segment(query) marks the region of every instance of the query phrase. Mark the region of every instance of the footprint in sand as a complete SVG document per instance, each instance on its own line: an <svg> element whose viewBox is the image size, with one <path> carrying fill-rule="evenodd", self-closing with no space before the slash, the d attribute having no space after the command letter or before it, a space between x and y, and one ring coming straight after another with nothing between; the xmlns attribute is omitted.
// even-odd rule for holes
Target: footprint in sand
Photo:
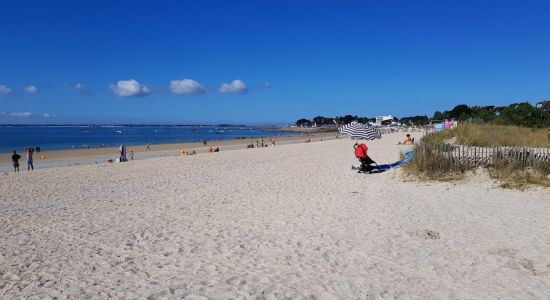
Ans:
<svg viewBox="0 0 550 300"><path fill-rule="evenodd" d="M504 257L514 258L517 252L517 250L516 249L504 248L496 248L498 249L493 249L488 251L488 253L494 255Z"/></svg>
<svg viewBox="0 0 550 300"><path fill-rule="evenodd" d="M518 262L520 266L522 266L525 270L529 271L532 275L537 276L543 276L550 275L550 263L545 266L537 265L535 261L528 259L520 259Z"/></svg>
<svg viewBox="0 0 550 300"><path fill-rule="evenodd" d="M440 239L440 233L436 231L432 230L422 230L424 231L409 232L408 234L411 236L415 236L420 237L424 239L430 239L435 240Z"/></svg>
<svg viewBox="0 0 550 300"><path fill-rule="evenodd" d="M440 235L439 232L431 230L425 230L422 235L425 239L431 239L435 240L436 239L440 239Z"/></svg>
<svg viewBox="0 0 550 300"><path fill-rule="evenodd" d="M489 254L498 256L503 257L509 258L511 259L507 265L509 267L516 269L514 265L518 265L525 270L529 271L532 275L539 276L543 275L550 274L550 263L546 267L547 270L541 270L540 266L537 268L535 261L528 259L524 258L517 260L516 258L517 250L508 248L498 248L494 249L488 251Z"/></svg>
<svg viewBox="0 0 550 300"><path fill-rule="evenodd" d="M520 259L518 263L525 269L529 271L534 275L537 275L537 270L535 269L535 265L534 261L527 259Z"/></svg>

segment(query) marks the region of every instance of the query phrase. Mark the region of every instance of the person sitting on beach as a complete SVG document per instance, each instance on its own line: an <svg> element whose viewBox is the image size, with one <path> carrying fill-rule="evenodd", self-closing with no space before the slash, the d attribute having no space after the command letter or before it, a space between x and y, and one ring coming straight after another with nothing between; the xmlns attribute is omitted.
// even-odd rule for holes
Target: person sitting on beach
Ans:
<svg viewBox="0 0 550 300"><path fill-rule="evenodd" d="M406 134L406 138L404 142L403 143L399 142L398 143L398 144L411 145L414 143L414 139L412 138L411 138L410 134Z"/></svg>
<svg viewBox="0 0 550 300"><path fill-rule="evenodd" d="M14 170L14 172L19 172L19 159L22 157L18 154L17 154L15 150L13 152L12 159Z"/></svg>
<svg viewBox="0 0 550 300"><path fill-rule="evenodd" d="M187 152L182 148L180 151L180 156L186 156L187 154Z"/></svg>
<svg viewBox="0 0 550 300"><path fill-rule="evenodd" d="M208 153L212 153L213 152L213 148L210 146L208 149Z"/></svg>
<svg viewBox="0 0 550 300"><path fill-rule="evenodd" d="M219 147L217 147L212 151L215 152L219 152L219 150L220 152Z"/></svg>

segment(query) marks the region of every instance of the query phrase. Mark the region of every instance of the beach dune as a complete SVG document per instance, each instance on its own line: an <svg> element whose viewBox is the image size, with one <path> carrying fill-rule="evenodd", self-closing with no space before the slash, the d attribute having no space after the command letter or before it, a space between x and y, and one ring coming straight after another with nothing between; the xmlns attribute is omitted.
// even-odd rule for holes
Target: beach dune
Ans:
<svg viewBox="0 0 550 300"><path fill-rule="evenodd" d="M112 298L188 299L279 299L283 298L350 299L494 299L498 298L545 299L550 295L550 205L548 189L503 190L483 176L462 183L404 181L398 170L372 175L358 174L350 168L357 164L350 139L335 140L177 157L154 158L121 164L103 164L48 169L0 175L0 298ZM408 147L395 145L404 134L385 134L383 139L368 142L370 156L379 163L394 163Z"/></svg>

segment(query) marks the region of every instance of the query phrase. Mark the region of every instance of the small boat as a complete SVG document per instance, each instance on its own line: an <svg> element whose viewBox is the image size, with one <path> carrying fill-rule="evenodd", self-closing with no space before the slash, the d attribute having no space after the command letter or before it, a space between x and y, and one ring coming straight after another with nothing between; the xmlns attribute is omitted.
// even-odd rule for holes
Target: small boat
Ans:
<svg viewBox="0 0 550 300"><path fill-rule="evenodd" d="M123 131L119 130L114 131L119 134L122 134L122 132Z"/></svg>

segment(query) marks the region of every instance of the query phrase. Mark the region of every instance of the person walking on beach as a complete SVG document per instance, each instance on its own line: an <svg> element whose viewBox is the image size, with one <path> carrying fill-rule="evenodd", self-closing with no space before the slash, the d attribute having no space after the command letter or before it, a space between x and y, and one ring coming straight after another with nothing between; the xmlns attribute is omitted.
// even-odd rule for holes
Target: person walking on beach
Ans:
<svg viewBox="0 0 550 300"><path fill-rule="evenodd" d="M146 145L146 151L150 151L150 146L148 142Z"/></svg>
<svg viewBox="0 0 550 300"><path fill-rule="evenodd" d="M134 158L134 154L132 150L129 151L130 160L133 160Z"/></svg>
<svg viewBox="0 0 550 300"><path fill-rule="evenodd" d="M27 156L27 167L28 171L29 171L34 169L33 164L33 157L34 149L32 148L27 148L26 154Z"/></svg>
<svg viewBox="0 0 550 300"><path fill-rule="evenodd" d="M19 172L19 159L22 157L18 154L17 154L15 150L13 152L12 159L14 170L14 172Z"/></svg>

